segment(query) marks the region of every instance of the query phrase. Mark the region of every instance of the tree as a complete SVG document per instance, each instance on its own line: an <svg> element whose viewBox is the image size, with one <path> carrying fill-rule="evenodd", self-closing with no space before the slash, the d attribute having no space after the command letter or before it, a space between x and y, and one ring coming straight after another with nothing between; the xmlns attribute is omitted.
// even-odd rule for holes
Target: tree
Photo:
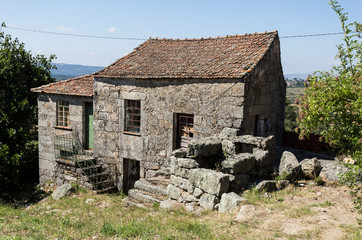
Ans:
<svg viewBox="0 0 362 240"><path fill-rule="evenodd" d="M299 125L300 137L303 138L311 133L317 133L323 136L324 141L328 143L345 154L354 154L357 158L361 157L362 141L362 45L360 40L362 29L361 24L356 22L348 23L348 14L343 12L343 8L339 5L337 1L331 0L329 3L338 16L341 22L342 29L344 33L343 43L337 46L338 50L337 58L341 61L339 66L334 66L330 72L318 71L307 79L305 93L299 100L299 116L297 120ZM351 27L355 27L355 31L350 30Z"/></svg>
<svg viewBox="0 0 362 240"><path fill-rule="evenodd" d="M38 162L37 132L35 127L37 123L37 98L35 94L31 93L30 89L53 81L50 71L53 66L50 62L56 57L53 55L48 59L42 55L33 56L30 51L26 51L24 47L24 43L20 43L17 38L13 40L10 35L6 35L0 31L0 188L11 188L18 185L21 174L30 170L29 168Z"/></svg>
<svg viewBox="0 0 362 240"><path fill-rule="evenodd" d="M285 106L285 116L284 125L285 131L289 132L293 132L297 126L296 117L297 119L297 113L296 106L292 105L289 99L287 98L286 97Z"/></svg>

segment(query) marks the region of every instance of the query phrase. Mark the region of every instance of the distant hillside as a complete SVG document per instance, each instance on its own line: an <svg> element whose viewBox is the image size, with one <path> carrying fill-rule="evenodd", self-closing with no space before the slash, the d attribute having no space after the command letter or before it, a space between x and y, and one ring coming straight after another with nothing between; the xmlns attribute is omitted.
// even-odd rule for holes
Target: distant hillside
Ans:
<svg viewBox="0 0 362 240"><path fill-rule="evenodd" d="M294 80L299 79L301 79L305 80L307 78L309 74L305 73L296 73L292 74L284 74L285 79L293 80L294 78Z"/></svg>
<svg viewBox="0 0 362 240"><path fill-rule="evenodd" d="M104 68L105 67L95 66L88 66L71 64L57 63L55 63L57 69L55 69L51 70L52 76L58 80L64 80L66 79L80 76L93 73Z"/></svg>

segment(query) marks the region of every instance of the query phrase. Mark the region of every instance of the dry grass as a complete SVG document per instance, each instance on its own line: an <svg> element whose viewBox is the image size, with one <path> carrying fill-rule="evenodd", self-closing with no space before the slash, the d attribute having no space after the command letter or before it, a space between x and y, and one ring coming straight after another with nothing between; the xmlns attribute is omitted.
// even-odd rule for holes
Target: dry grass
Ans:
<svg viewBox="0 0 362 240"><path fill-rule="evenodd" d="M294 103L295 99L303 95L305 90L305 88L303 87L296 87L294 88L287 88L287 93L286 91L287 98L291 101L289 102Z"/></svg>

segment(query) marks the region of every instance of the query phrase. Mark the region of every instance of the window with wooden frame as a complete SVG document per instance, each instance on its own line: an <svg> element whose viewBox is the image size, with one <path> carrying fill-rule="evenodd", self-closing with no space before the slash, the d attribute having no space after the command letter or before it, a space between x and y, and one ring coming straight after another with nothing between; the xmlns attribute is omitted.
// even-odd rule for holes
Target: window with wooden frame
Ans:
<svg viewBox="0 0 362 240"><path fill-rule="evenodd" d="M128 133L140 134L141 118L141 101L139 100L125 100L125 125L124 130L127 134Z"/></svg>
<svg viewBox="0 0 362 240"><path fill-rule="evenodd" d="M186 148L190 140L193 138L194 134L194 115L188 114L177 114L177 148Z"/></svg>
<svg viewBox="0 0 362 240"><path fill-rule="evenodd" d="M67 101L57 101L57 112L56 121L57 119L56 125L60 127L69 127L70 123L69 125L69 102Z"/></svg>

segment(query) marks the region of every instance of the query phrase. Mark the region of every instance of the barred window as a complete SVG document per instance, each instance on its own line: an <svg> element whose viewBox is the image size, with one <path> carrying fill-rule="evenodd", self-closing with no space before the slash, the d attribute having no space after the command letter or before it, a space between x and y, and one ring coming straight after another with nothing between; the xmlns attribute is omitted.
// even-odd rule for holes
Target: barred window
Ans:
<svg viewBox="0 0 362 240"><path fill-rule="evenodd" d="M139 100L125 100L125 126L124 131L126 132L139 134L140 132L141 118L141 101Z"/></svg>
<svg viewBox="0 0 362 240"><path fill-rule="evenodd" d="M57 101L57 118L56 116L57 121L56 125L62 127L69 127L69 102L67 101Z"/></svg>

